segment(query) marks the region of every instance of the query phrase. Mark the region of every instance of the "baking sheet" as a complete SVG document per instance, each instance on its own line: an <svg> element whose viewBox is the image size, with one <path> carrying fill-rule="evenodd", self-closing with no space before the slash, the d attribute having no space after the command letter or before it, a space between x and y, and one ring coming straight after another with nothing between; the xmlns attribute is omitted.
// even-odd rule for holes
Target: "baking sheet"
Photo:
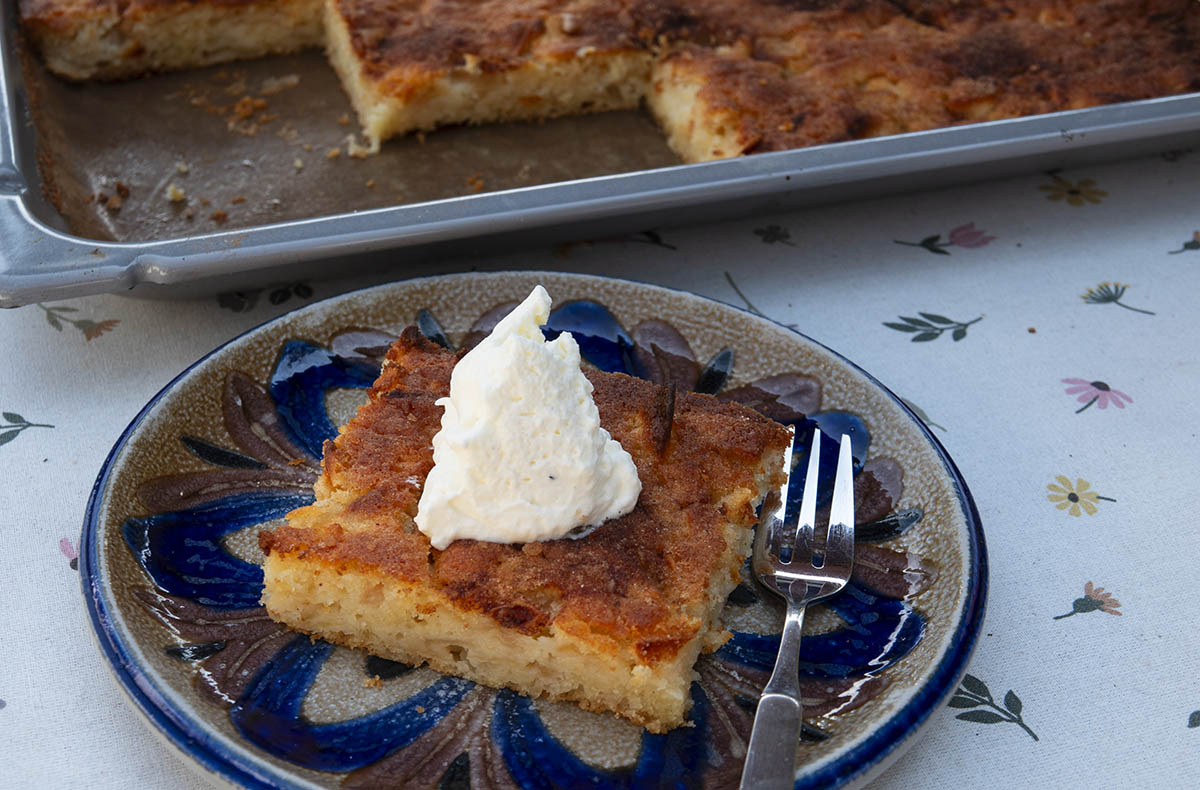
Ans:
<svg viewBox="0 0 1200 790"><path fill-rule="evenodd" d="M354 131L350 110L332 72L317 53L156 77L141 83L69 86L47 76L36 61L22 70L13 3L3 3L0 42L0 308L97 293L130 292L144 297L257 287L269 282L387 267L400 276L418 261L586 239L974 181L1200 145L1200 93L841 143L698 164L677 164L651 120L640 113L618 113L532 124L442 130L425 138L389 142L379 157L350 157L346 137Z"/></svg>
<svg viewBox="0 0 1200 790"><path fill-rule="evenodd" d="M43 174L53 182L58 206L72 234L91 239L134 242L171 238L668 166L680 163L649 116L640 112L617 112L549 121L452 128L387 142L376 156L364 156L353 111L323 53L311 52L104 84L71 84L56 78L35 62L25 64L35 124L43 151Z"/></svg>

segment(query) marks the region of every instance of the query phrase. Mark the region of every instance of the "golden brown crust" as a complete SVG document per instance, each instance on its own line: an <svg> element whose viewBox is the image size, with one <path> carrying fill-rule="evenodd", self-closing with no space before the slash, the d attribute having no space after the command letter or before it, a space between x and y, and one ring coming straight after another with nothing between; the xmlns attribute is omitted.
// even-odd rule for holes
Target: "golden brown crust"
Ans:
<svg viewBox="0 0 1200 790"><path fill-rule="evenodd" d="M899 0L890 14L885 6L843 2L828 3L782 35L768 33L742 41L740 46L722 51L688 46L665 57L686 60L681 73L704 86L697 95L708 113L737 125L738 150L723 155L795 148L810 145L1175 94L1200 89L1200 19L1191 0L1020 0L1015 3Z"/></svg>
<svg viewBox="0 0 1200 790"><path fill-rule="evenodd" d="M357 416L326 449L320 500L290 516L291 524L260 536L260 544L267 553L293 554L340 569L365 569L435 587L463 609L484 613L503 626L528 635L544 633L552 623L565 632L631 642L647 662L670 657L699 631L702 622L688 606L703 606L713 572L725 561L727 523L749 530L755 522L753 502L760 485L754 478L765 453L780 451L788 439L783 427L744 407L692 392L675 397L674 424L662 453L652 428L659 386L626 376L588 370L602 424L634 458L644 487L634 512L603 524L587 537L516 545L461 540L438 552L412 524L422 480L432 465L432 438L440 425L441 409L433 400L447 393L455 356L409 329L388 353L382 373Z"/></svg>
<svg viewBox="0 0 1200 790"><path fill-rule="evenodd" d="M469 4L456 0L330 0L335 13L347 22L354 55L361 60L367 77L386 81L390 92L420 90L420 76L432 77L466 65L475 73L489 73L513 69L535 57L551 58L589 47L605 52L638 48L623 4L590 0L478 0Z"/></svg>

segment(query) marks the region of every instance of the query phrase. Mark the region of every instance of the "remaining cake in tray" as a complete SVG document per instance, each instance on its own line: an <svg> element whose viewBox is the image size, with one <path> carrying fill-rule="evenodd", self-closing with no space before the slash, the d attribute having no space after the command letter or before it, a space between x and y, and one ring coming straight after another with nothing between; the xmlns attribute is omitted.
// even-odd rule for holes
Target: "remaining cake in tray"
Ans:
<svg viewBox="0 0 1200 790"><path fill-rule="evenodd" d="M36 42L49 69L73 80L125 78L155 71L194 67L321 46L323 39L321 8L324 0L19 0L23 26Z"/></svg>
<svg viewBox="0 0 1200 790"><path fill-rule="evenodd" d="M199 65L316 45L322 40L373 146L391 136L447 124L542 118L648 105L679 155L691 162L987 120L994 120L1200 90L1200 14L1190 0L470 0L20 0L22 20L52 70L74 79L125 76L151 70Z"/></svg>
<svg viewBox="0 0 1200 790"><path fill-rule="evenodd" d="M266 556L264 602L271 616L295 629L396 660L420 664L489 685L575 702L594 711L613 711L658 733L682 724L689 708L693 665L701 651L714 649L727 638L718 617L750 548L756 508L767 490L781 481L781 460L789 435L782 426L744 407L690 392L673 397L663 388L629 376L588 371L602 424L633 457L643 488L635 510L601 525L585 537L516 544L458 540L439 552L413 524L424 480L432 466L432 442L443 412L434 400L447 394L456 357L409 328L389 351L382 372L357 415L326 447L314 504L291 512L286 525L259 535Z"/></svg>

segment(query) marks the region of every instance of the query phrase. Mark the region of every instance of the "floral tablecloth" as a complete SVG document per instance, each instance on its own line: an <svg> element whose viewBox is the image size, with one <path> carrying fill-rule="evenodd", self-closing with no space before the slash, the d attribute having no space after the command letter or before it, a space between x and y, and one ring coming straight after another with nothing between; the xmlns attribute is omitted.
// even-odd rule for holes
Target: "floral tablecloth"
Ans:
<svg viewBox="0 0 1200 790"><path fill-rule="evenodd" d="M477 260L444 261L391 273L391 277L470 269L543 268L606 274L675 286L748 308L795 327L859 363L907 401L945 443L973 490L987 534L992 574L985 630L960 691L934 714L925 734L873 787L1195 787L1200 775L1200 638L1195 591L1200 543L1194 521L1200 426L1200 146L1118 163L693 227L648 229L642 233ZM80 526L89 491L108 450L144 403L186 366L220 343L274 316L324 297L385 279L292 282L187 301L94 297L0 312L5 371L0 381L0 511L4 517L0 572L0 724L4 787L208 787L207 781L153 736L128 705L93 644L75 569Z"/></svg>

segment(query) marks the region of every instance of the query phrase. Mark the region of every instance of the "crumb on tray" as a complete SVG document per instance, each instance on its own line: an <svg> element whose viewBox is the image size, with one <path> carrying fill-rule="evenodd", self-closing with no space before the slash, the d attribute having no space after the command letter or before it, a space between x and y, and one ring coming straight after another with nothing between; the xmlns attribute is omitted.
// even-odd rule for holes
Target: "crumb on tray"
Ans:
<svg viewBox="0 0 1200 790"><path fill-rule="evenodd" d="M369 143L366 145L359 144L354 134L349 134L346 138L347 153L352 157L361 159L378 152L379 148L378 143Z"/></svg>
<svg viewBox="0 0 1200 790"><path fill-rule="evenodd" d="M283 76L267 78L263 82L258 92L261 95L271 95L296 86L300 80L299 75L292 73Z"/></svg>

